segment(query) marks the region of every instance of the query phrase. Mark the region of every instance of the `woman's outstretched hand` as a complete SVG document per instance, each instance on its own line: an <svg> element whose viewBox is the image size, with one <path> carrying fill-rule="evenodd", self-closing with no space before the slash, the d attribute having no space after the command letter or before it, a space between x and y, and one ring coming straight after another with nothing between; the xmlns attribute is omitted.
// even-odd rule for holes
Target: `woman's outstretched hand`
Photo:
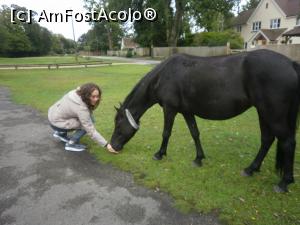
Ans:
<svg viewBox="0 0 300 225"><path fill-rule="evenodd" d="M119 152L113 149L113 147L109 144L107 144L107 150L111 153L118 154Z"/></svg>

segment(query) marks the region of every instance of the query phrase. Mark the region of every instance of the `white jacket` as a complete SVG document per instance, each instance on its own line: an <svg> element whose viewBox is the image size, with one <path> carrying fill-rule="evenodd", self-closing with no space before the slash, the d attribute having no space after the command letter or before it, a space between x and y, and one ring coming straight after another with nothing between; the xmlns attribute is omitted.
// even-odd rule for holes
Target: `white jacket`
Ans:
<svg viewBox="0 0 300 225"><path fill-rule="evenodd" d="M62 97L62 98L49 108L48 113L48 118L51 124L59 128L68 129L84 129L91 138L103 147L108 143L102 135L96 130L91 118L91 113L86 104L82 100L80 96L76 92L76 90L73 90L68 93Z"/></svg>

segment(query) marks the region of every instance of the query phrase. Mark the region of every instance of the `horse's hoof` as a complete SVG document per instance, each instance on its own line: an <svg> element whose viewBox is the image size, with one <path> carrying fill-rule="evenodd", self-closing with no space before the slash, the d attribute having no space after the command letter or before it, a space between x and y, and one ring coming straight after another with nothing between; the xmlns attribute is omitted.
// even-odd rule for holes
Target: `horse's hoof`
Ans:
<svg viewBox="0 0 300 225"><path fill-rule="evenodd" d="M241 176L245 177L249 177L253 175L252 173L246 172L246 170L242 170L241 172Z"/></svg>
<svg viewBox="0 0 300 225"><path fill-rule="evenodd" d="M202 165L202 161L200 160L194 160L193 162L193 166L197 167L201 167Z"/></svg>
<svg viewBox="0 0 300 225"><path fill-rule="evenodd" d="M159 154L154 154L152 158L154 159L152 160L162 160L163 157Z"/></svg>
<svg viewBox="0 0 300 225"><path fill-rule="evenodd" d="M284 193L288 192L287 186L286 188L283 188L279 186L279 185L275 185L274 188L273 188L276 193Z"/></svg>

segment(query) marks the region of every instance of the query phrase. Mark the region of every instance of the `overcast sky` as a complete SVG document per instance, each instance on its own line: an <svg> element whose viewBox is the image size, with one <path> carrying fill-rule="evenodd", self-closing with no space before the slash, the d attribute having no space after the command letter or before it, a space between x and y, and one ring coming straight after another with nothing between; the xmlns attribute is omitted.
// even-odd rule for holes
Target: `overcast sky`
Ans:
<svg viewBox="0 0 300 225"><path fill-rule="evenodd" d="M14 4L25 7L28 9L33 10L40 13L44 10L48 13L52 12L54 13L61 12L65 12L65 10L71 9L75 12L85 12L83 0L25 0L0 0L0 5L9 5ZM72 24L70 20L69 23L63 22L65 23L54 23L40 22L40 25L45 27L54 33L61 34L68 38L73 39ZM88 23L84 22L78 22L74 21L75 37L77 39L84 33L88 31L90 27ZM248 0L242 0L242 3L244 3Z"/></svg>

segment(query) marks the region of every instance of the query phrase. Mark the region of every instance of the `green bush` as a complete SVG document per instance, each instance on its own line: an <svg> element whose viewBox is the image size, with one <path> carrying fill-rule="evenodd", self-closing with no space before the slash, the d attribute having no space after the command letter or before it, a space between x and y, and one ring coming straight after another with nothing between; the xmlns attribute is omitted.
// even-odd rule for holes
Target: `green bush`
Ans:
<svg viewBox="0 0 300 225"><path fill-rule="evenodd" d="M133 55L132 49L128 49L126 56L126 57L131 58Z"/></svg>
<svg viewBox="0 0 300 225"><path fill-rule="evenodd" d="M232 49L236 49L243 48L243 39L240 35L240 34L232 30L226 30L228 31L220 32L203 32L196 34L195 35L193 41L193 45L198 46L223 46L227 44L227 42L229 42Z"/></svg>

